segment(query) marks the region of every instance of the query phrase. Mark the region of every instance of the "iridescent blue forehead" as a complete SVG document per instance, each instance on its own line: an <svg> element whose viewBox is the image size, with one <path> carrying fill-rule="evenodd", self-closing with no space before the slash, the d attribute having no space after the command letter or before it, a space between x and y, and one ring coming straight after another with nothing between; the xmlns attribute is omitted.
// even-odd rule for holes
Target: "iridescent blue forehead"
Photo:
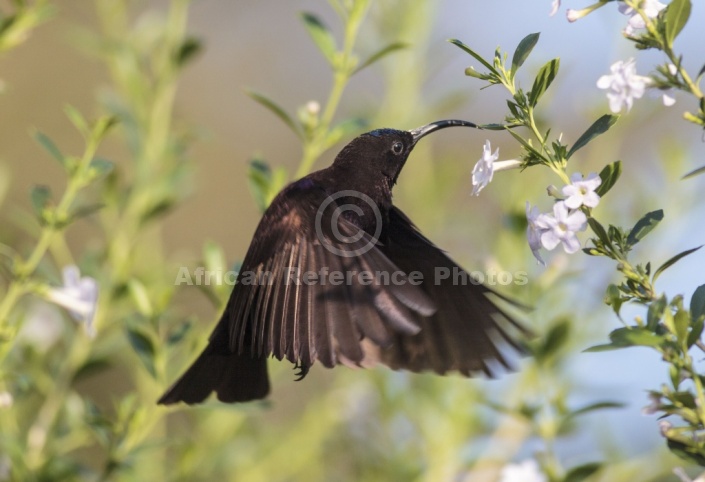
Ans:
<svg viewBox="0 0 705 482"><path fill-rule="evenodd" d="M400 131L393 129L387 128L383 128L381 129L377 129L369 132L366 134L376 137L380 137L389 135L398 134Z"/></svg>

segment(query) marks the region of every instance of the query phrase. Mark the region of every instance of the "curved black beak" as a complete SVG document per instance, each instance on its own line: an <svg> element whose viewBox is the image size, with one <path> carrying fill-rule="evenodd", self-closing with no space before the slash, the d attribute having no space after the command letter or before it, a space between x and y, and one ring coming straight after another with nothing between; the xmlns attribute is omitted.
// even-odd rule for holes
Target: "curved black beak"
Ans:
<svg viewBox="0 0 705 482"><path fill-rule="evenodd" d="M449 127L460 126L476 128L480 128L477 125L468 121L460 120L444 120L431 123L409 131L413 138L414 145L423 137L437 130Z"/></svg>

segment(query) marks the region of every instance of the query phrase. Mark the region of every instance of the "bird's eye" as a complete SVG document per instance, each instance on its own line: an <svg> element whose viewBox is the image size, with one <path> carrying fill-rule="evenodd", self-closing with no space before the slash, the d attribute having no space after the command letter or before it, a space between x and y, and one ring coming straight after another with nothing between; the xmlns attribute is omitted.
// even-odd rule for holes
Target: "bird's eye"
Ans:
<svg viewBox="0 0 705 482"><path fill-rule="evenodd" d="M392 146L392 152L397 155L401 154L403 151L403 144L400 142L395 142Z"/></svg>

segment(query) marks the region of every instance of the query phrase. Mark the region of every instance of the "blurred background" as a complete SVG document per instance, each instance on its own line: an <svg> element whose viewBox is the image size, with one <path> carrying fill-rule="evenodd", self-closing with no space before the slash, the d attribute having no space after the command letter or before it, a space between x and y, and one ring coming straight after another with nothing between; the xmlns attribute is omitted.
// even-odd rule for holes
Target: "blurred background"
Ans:
<svg viewBox="0 0 705 482"><path fill-rule="evenodd" d="M526 321L539 335L566 319L570 333L548 364L523 359L517 372L492 380L393 373L383 368L369 371L315 367L305 381L294 384L289 364L272 362L273 392L267 403L230 407L211 402L201 407L156 408L154 401L203 346L230 288L173 287L180 266L198 267L215 255L226 269L242 259L261 214L246 180L251 159L257 158L293 177L302 156L300 140L278 119L245 93L246 88L264 93L293 115L310 100L324 104L332 83L331 70L303 27L300 12L313 12L329 25L340 43L343 25L326 1L257 2L201 0L197 2L135 1L53 2L53 15L19 46L0 57L0 173L8 185L0 210L0 241L26 254L36 243L37 226L30 223L30 189L39 183L60 194L66 183L65 171L32 138L36 130L48 135L63 152L80 155L84 143L63 112L69 103L90 119L106 112L139 112L139 98L128 76L143 74L150 88L159 89L154 60L176 4L187 5L183 29L203 47L175 77L170 130L179 148L169 150L180 170L171 182L169 204L129 242L130 269L106 292L102 280L109 275L99 254L112 238L110 213L80 219L65 232L71 259L102 283L96 339L65 338L46 348L16 348L14 372L41 373L63 358L70 343L93 343L83 361L101 359L105 365L69 383L64 396L65 429L86 434L67 447L59 421L50 424L40 463L23 468L40 480L361 480L495 480L505 464L550 453L566 469L588 462L605 461L605 468L588 480L675 480L671 468L684 463L667 452L655 418L642 415L648 391L667 380L666 368L654 352L639 348L603 353L581 353L585 348L603 342L619 322L602 300L606 285L617 278L613 263L581 254L546 253L547 267L537 266L525 240L524 204L528 200L546 212L552 204L545 187L560 182L546 169L501 172L479 197L470 197L470 176L486 138L499 148L501 160L519 157L517 145L504 133L448 129L425 139L413 153L395 189L395 201L427 236L470 270L527 271L528 286L508 286L503 292L535 307ZM326 167L345 143L363 131L380 127L410 129L443 118L460 118L484 124L504 119L506 94L498 86L480 92L480 82L462 73L477 62L445 40L455 37L489 58L497 46L510 53L529 32L541 32L540 41L518 77L527 90L537 69L552 57L561 58L561 73L543 102L542 119L572 143L609 105L595 83L615 61L636 57L638 71L646 76L661 59L655 52L637 52L621 36L626 19L610 5L571 25L564 17L565 9L587 6L570 0L556 16L548 17L551 1L387 0L371 4L354 49L363 59L392 41L409 44L350 79L334 119L361 118L367 123L322 154L313 168ZM681 181L682 175L705 163L702 130L681 120L692 99L679 97L675 107L665 108L658 97L644 97L610 131L571 160L573 171L598 172L606 164L621 158L625 171L617 187L595 211L605 221L630 226L647 211L664 208L666 219L634 254L658 264L678 252L704 243L703 176ZM115 163L109 181L120 198L140 189L162 190L159 169L139 174L139 137L120 127L99 147L99 155ZM19 424L5 440L4 465L17 471L22 457L7 449L14 442L19 453L45 398L27 382L26 399L15 395ZM689 295L704 280L705 254L696 253L664 274L656 288L661 292ZM704 6L695 1L690 23L676 44L689 71L698 72L702 59ZM562 405L574 409L605 400L625 405L588 414L556 430ZM151 376L129 330L136 325L154 346L145 351L157 368ZM17 317L35 317L37 310L61 317L50 304L25 299ZM144 64L126 65L118 49L142 49ZM39 267L54 284L59 283L60 263L48 261ZM171 347L163 341L188 319L188 333ZM143 309L137 285L153 305L142 326ZM639 306L624 308L625 321L644 313ZM523 407L537 410L532 422L516 414Z"/></svg>

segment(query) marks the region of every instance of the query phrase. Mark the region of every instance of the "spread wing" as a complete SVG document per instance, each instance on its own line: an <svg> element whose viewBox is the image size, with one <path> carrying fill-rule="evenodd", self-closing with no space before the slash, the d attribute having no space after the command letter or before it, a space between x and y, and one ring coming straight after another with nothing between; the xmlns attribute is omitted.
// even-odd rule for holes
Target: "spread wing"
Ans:
<svg viewBox="0 0 705 482"><path fill-rule="evenodd" d="M420 320L434 312L437 307L420 287L408 282L405 274L382 252L374 239L348 219L335 213L336 203L328 203L328 208L318 212L328 197L325 191L310 182L293 184L275 199L257 229L221 322L228 324L229 350L238 353L250 352L255 357L275 356L308 368L316 359L328 368L340 363L361 364L366 354L364 338L381 347L389 346L399 337L406 337L418 333ZM396 273L396 283L386 278L373 279L376 273ZM218 335L217 328L211 339ZM361 272L370 274L363 278Z"/></svg>
<svg viewBox="0 0 705 482"><path fill-rule="evenodd" d="M487 295L497 295L491 289L479 283L453 261L441 250L423 236L404 213L394 207L390 211L384 245L380 249L394 264L407 273L414 271L421 272L423 281L421 286L438 309L431 317L419 317L420 331L415 335L397 334L392 344L382 350L380 354L381 361L394 369L405 369L417 372L425 370L432 370L440 374L455 370L467 376L480 371L492 377L492 367L498 364L509 369L508 354L523 351L515 340L516 335L529 333L493 303Z"/></svg>

